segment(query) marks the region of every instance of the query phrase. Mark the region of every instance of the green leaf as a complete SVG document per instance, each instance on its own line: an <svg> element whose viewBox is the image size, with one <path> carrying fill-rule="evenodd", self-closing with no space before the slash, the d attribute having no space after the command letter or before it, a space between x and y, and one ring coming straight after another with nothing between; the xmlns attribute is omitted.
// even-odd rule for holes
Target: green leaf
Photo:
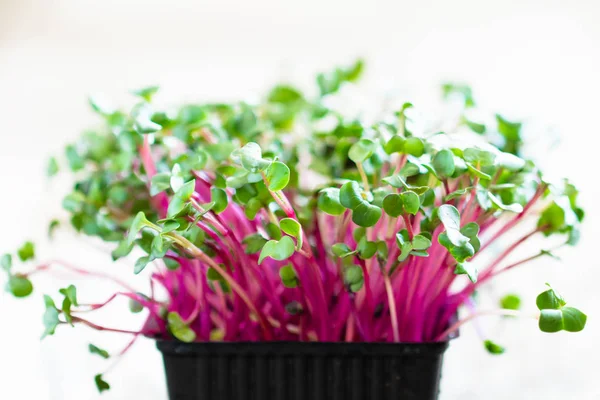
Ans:
<svg viewBox="0 0 600 400"><path fill-rule="evenodd" d="M280 226L281 230L287 234L296 238L297 242L297 250L301 250L303 243L303 239L302 228L299 222L291 218L285 218L280 221Z"/></svg>
<svg viewBox="0 0 600 400"><path fill-rule="evenodd" d="M486 125L482 124L472 121L465 119L465 124L473 131L479 134L484 134L486 130Z"/></svg>
<svg viewBox="0 0 600 400"><path fill-rule="evenodd" d="M353 230L352 235L356 243L357 242L358 244L366 234L366 229L363 227L357 227L357 228Z"/></svg>
<svg viewBox="0 0 600 400"><path fill-rule="evenodd" d="M109 353L105 350L98 347L92 344L89 344L88 349L91 354L95 354L105 359L107 359L110 357Z"/></svg>
<svg viewBox="0 0 600 400"><path fill-rule="evenodd" d="M468 276L472 283L476 283L478 278L478 271L473 263L463 262L461 262L456 265L454 273L458 275L462 274L466 274ZM472 256L473 254L469 255Z"/></svg>
<svg viewBox="0 0 600 400"><path fill-rule="evenodd" d="M50 178L51 177L55 176L59 171L59 166L57 161L56 158L52 157L49 160L47 168L47 174Z"/></svg>
<svg viewBox="0 0 600 400"><path fill-rule="evenodd" d="M369 203L364 201L354 208L352 212L352 221L356 224L363 227L370 227L375 225L379 220L382 214L382 209Z"/></svg>
<svg viewBox="0 0 600 400"><path fill-rule="evenodd" d="M153 121L152 120L153 114L151 108L146 104L140 104L133 110L132 115L134 118L134 128L137 133L142 134L149 134L157 132L161 130L162 126Z"/></svg>
<svg viewBox="0 0 600 400"><path fill-rule="evenodd" d="M159 88L158 86L150 86L135 90L134 89L131 93L139 97L140 97L150 103L154 95L158 92Z"/></svg>
<svg viewBox="0 0 600 400"><path fill-rule="evenodd" d="M259 252L267 241L262 235L257 233L246 236L243 240L242 243L246 245L245 252L247 254L253 254Z"/></svg>
<svg viewBox="0 0 600 400"><path fill-rule="evenodd" d="M214 205L211 210L213 212L216 214L220 214L227 208L228 204L228 197L226 191L222 189L215 187L211 187L211 202L214 202Z"/></svg>
<svg viewBox="0 0 600 400"><path fill-rule="evenodd" d="M195 180L191 180L183 185L175 194L171 200L168 207L167 213L167 217L172 218L177 216L184 211L192 196L195 190L195 186L196 184Z"/></svg>
<svg viewBox="0 0 600 400"><path fill-rule="evenodd" d="M229 284L221 274L215 269L211 267L207 270L207 272L206 276L208 280L214 282L218 282L221 286L222 290L226 293L230 293L230 289Z"/></svg>
<svg viewBox="0 0 600 400"><path fill-rule="evenodd" d="M410 254L414 256L423 257L429 257L429 253L427 251L421 250L412 250Z"/></svg>
<svg viewBox="0 0 600 400"><path fill-rule="evenodd" d="M357 253L357 251L353 251L349 246L344 243L336 243L332 245L332 253L337 257L344 258Z"/></svg>
<svg viewBox="0 0 600 400"><path fill-rule="evenodd" d="M585 327L587 320L587 316L583 313L577 309L572 307L565 307L560 311L562 311L563 323L563 329L568 332L577 332L582 331Z"/></svg>
<svg viewBox="0 0 600 400"><path fill-rule="evenodd" d="M414 186L406 183L405 179L399 174L389 176L382 179L382 181L386 183L395 188L403 188L414 192L419 195L422 195L430 189L428 186Z"/></svg>
<svg viewBox="0 0 600 400"><path fill-rule="evenodd" d="M364 278L363 271L361 267L357 265L352 265L345 269L344 277L345 283L351 292L358 292L363 286L364 282Z"/></svg>
<svg viewBox="0 0 600 400"><path fill-rule="evenodd" d="M454 83L445 83L442 87L443 95L446 99L454 95L461 95L463 103L465 108L469 108L474 106L475 102L473 97L472 90L470 87L464 84Z"/></svg>
<svg viewBox="0 0 600 400"><path fill-rule="evenodd" d="M242 166L243 168L252 173L256 173L265 170L272 162L262 158L262 152L260 146L254 142L249 142L241 148L231 152L230 158L236 163Z"/></svg>
<svg viewBox="0 0 600 400"><path fill-rule="evenodd" d="M128 247L132 247L140 231L145 227L149 227L150 223L145 216L144 212L140 211L136 216L132 222L129 228L129 232L127 237L126 244Z"/></svg>
<svg viewBox="0 0 600 400"><path fill-rule="evenodd" d="M401 136L397 135L393 135L390 139L385 145L384 147L384 151L389 155L393 154L394 153L400 153L404 152L404 145L406 141L406 139Z"/></svg>
<svg viewBox="0 0 600 400"><path fill-rule="evenodd" d="M72 213L76 213L81 212L85 204L86 199L84 194L80 193L82 192L75 191L64 198L62 203L62 207L66 210Z"/></svg>
<svg viewBox="0 0 600 400"><path fill-rule="evenodd" d="M9 279L8 284L8 288L12 295L18 298L22 298L27 296L31 294L33 290L33 286L30 280L24 276L16 275L12 275Z"/></svg>
<svg viewBox="0 0 600 400"><path fill-rule="evenodd" d="M134 299L130 298L129 299L128 304L130 312L135 313L140 313L144 308L143 304L142 304Z"/></svg>
<svg viewBox="0 0 600 400"><path fill-rule="evenodd" d="M438 216L440 220L446 229L446 233L448 238L453 245L458 247L463 246L469 243L469 238L463 235L460 231L460 215L458 210L452 205L444 204L439 207L438 212Z"/></svg>
<svg viewBox="0 0 600 400"><path fill-rule="evenodd" d="M376 254L378 248L376 242L366 240L366 238L363 238L359 243L357 249L359 253L360 258L364 259L368 259L372 257Z"/></svg>
<svg viewBox="0 0 600 400"><path fill-rule="evenodd" d="M382 205L385 212L389 215L393 217L397 217L401 215L404 210L402 198L399 194L393 193L387 195L383 200Z"/></svg>
<svg viewBox="0 0 600 400"><path fill-rule="evenodd" d="M170 176L169 177L169 184L173 191L176 192L185 184L184 173L180 165L180 164L177 163L173 165Z"/></svg>
<svg viewBox="0 0 600 400"><path fill-rule="evenodd" d="M61 309L65 318L66 322L73 326L71 310L72 305L77 305L76 289L72 284L67 288L63 288L58 291L65 296L63 300Z"/></svg>
<svg viewBox="0 0 600 400"><path fill-rule="evenodd" d="M138 274L141 273L152 260L150 256L143 256L139 258L138 258L134 266L134 274Z"/></svg>
<svg viewBox="0 0 600 400"><path fill-rule="evenodd" d="M319 192L318 203L318 208L322 211L328 214L333 215L341 215L345 211L345 207L340 203L340 189L331 187L323 189Z"/></svg>
<svg viewBox="0 0 600 400"><path fill-rule="evenodd" d="M94 378L97 389L100 393L110 389L110 385L105 381L103 379L103 375L101 374L96 374Z"/></svg>
<svg viewBox="0 0 600 400"><path fill-rule="evenodd" d="M526 161L519 157L513 154L503 152L499 152L496 156L495 164L510 171L518 171L524 168L526 164Z"/></svg>
<svg viewBox="0 0 600 400"><path fill-rule="evenodd" d="M479 232L479 224L473 222L468 223L460 229L461 233L469 238L469 243L473 248L475 252L479 251L481 244L479 239L477 236Z"/></svg>
<svg viewBox="0 0 600 400"><path fill-rule="evenodd" d="M107 102L102 96L90 96L88 99L88 103L95 112L105 117L109 116L117 111L114 107Z"/></svg>
<svg viewBox="0 0 600 400"><path fill-rule="evenodd" d="M12 267L12 256L9 254L5 254L0 257L0 267L7 272L9 272Z"/></svg>
<svg viewBox="0 0 600 400"><path fill-rule="evenodd" d="M295 88L291 86L285 85L278 85L272 89L268 96L268 101L274 103L293 104L304 99L302 93Z"/></svg>
<svg viewBox="0 0 600 400"><path fill-rule="evenodd" d="M34 258L35 258L35 247L33 243L29 241L28 241L22 245L21 248L19 248L17 252L19 259L23 262L30 260Z"/></svg>
<svg viewBox="0 0 600 400"><path fill-rule="evenodd" d="M365 201L362 195L362 191L359 185L356 181L347 181L340 189L340 203L345 207L352 210Z"/></svg>
<svg viewBox="0 0 600 400"><path fill-rule="evenodd" d="M469 222L460 229L460 232L464 235L471 239L477 236L479 232L479 228L480 229L478 224L474 222Z"/></svg>
<svg viewBox="0 0 600 400"><path fill-rule="evenodd" d="M59 290L59 293L63 294L67 300L68 299L71 303L72 305L77 306L78 306L77 295L77 291L75 286L70 284L67 288L63 288Z"/></svg>
<svg viewBox="0 0 600 400"><path fill-rule="evenodd" d="M563 315L561 310L545 309L541 311L539 322L539 327L541 331L548 333L553 333L561 331L564 328Z"/></svg>
<svg viewBox="0 0 600 400"><path fill-rule="evenodd" d="M521 133L522 123L515 122L511 122L506 119L500 115L496 115L497 125L498 132L504 137L505 143L501 150L510 153L514 154L518 154L521 146Z"/></svg>
<svg viewBox="0 0 600 400"><path fill-rule="evenodd" d="M288 288L294 288L298 286L298 278L294 269L292 265L287 265L279 269L279 274L281 279L284 286Z"/></svg>
<svg viewBox="0 0 600 400"><path fill-rule="evenodd" d="M116 249L111 252L111 254L113 261L115 261L130 254L133 249L134 245L129 245L127 239L125 240L120 241Z"/></svg>
<svg viewBox="0 0 600 400"><path fill-rule="evenodd" d="M56 219L54 219L49 223L48 230L48 237L51 239L53 239L55 231L60 225L60 221Z"/></svg>
<svg viewBox="0 0 600 400"><path fill-rule="evenodd" d="M281 239L283 235L279 226L273 223L268 223L265 227L267 233L269 238L277 240Z"/></svg>
<svg viewBox="0 0 600 400"><path fill-rule="evenodd" d="M465 188L459 189L455 191L450 193L446 196L443 199L444 202L448 202L454 199L459 198L465 195L471 191L473 187L467 187Z"/></svg>
<svg viewBox="0 0 600 400"><path fill-rule="evenodd" d="M402 193L401 192L401 196L403 204L404 211L412 215L416 215L419 209L420 205L420 201L419 197L415 192L411 191L406 191Z"/></svg>
<svg viewBox="0 0 600 400"><path fill-rule="evenodd" d="M519 296L515 294L508 294L502 298L500 302L500 306L504 309L512 310L516 310L520 309L521 304L521 300Z"/></svg>
<svg viewBox="0 0 600 400"><path fill-rule="evenodd" d="M429 249L431 247L432 243L430 239L424 236L419 234L420 235L415 235L412 241L412 246L414 250L420 251Z"/></svg>
<svg viewBox="0 0 600 400"><path fill-rule="evenodd" d="M488 180L492 179L490 175L485 173L478 169L470 163L466 163L467 168L472 174L481 179Z"/></svg>
<svg viewBox="0 0 600 400"><path fill-rule="evenodd" d="M454 258L458 263L463 263L467 259L471 257L475 254L475 250L473 246L469 243L462 246L456 246L452 244L445 231L438 236L438 242L448 249L449 252Z"/></svg>
<svg viewBox="0 0 600 400"><path fill-rule="evenodd" d="M463 151L463 156L465 161L474 165L485 166L489 166L494 165L496 156L494 153L487 151L475 148L468 148Z"/></svg>
<svg viewBox="0 0 600 400"><path fill-rule="evenodd" d="M415 157L419 157L423 155L425 151L425 147L423 141L419 138L415 137L407 138L404 144L404 152Z"/></svg>
<svg viewBox="0 0 600 400"><path fill-rule="evenodd" d="M484 340L484 345L487 351L492 354L497 355L503 354L505 352L505 348L495 343L490 340Z"/></svg>
<svg viewBox="0 0 600 400"><path fill-rule="evenodd" d="M290 178L290 169L285 164L278 161L274 161L268 168L266 177L268 184L268 188L273 191L279 191L284 189L288 185Z"/></svg>
<svg viewBox="0 0 600 400"><path fill-rule="evenodd" d="M78 153L74 145L70 145L65 148L65 153L70 169L74 172L80 171L84 168L85 164L84 160Z"/></svg>
<svg viewBox="0 0 600 400"><path fill-rule="evenodd" d="M514 203L509 205L503 204L503 202L496 196L490 192L488 190L487 194L490 200L495 207L501 210L507 211L515 213L520 213L523 211L523 207L519 204L518 203Z"/></svg>
<svg viewBox="0 0 600 400"><path fill-rule="evenodd" d="M163 192L171 187L170 180L171 182L171 175L168 173L160 173L153 176L151 181L150 194L151 196L155 196L160 193Z"/></svg>
<svg viewBox="0 0 600 400"><path fill-rule="evenodd" d="M183 342L190 343L196 339L196 335L194 331L186 324L185 324L180 315L176 312L169 312L167 316L168 329L173 335L177 339Z"/></svg>
<svg viewBox="0 0 600 400"><path fill-rule="evenodd" d="M43 321L45 328L42 338L49 335L54 335L56 328L60 322L58 309L57 309L54 302L50 296L44 294L44 300L46 308L43 317Z"/></svg>
<svg viewBox="0 0 600 400"><path fill-rule="evenodd" d="M362 163L372 156L376 148L376 143L369 139L362 138L351 146L348 153L348 157L355 163Z"/></svg>
<svg viewBox="0 0 600 400"><path fill-rule="evenodd" d="M400 256L399 256L397 261L402 262L408 258L413 250L413 246L406 229L404 229L396 234L396 242L401 252Z"/></svg>
<svg viewBox="0 0 600 400"><path fill-rule="evenodd" d="M432 165L436 172L439 177L443 179L450 177L454 174L455 168L454 156L452 152L448 149L444 149L435 154L432 160Z"/></svg>
<svg viewBox="0 0 600 400"><path fill-rule="evenodd" d="M284 260L292 256L294 252L295 245L292 239L288 236L284 236L279 240L269 240L263 247L261 253L259 257L259 264L261 264L265 257L270 257L275 260L280 261Z"/></svg>
<svg viewBox="0 0 600 400"><path fill-rule="evenodd" d="M537 296L536 300L536 304L539 310L552 309L556 310L561 308L565 306L566 302L562 296L555 292L553 288L548 285L549 289L543 292Z"/></svg>

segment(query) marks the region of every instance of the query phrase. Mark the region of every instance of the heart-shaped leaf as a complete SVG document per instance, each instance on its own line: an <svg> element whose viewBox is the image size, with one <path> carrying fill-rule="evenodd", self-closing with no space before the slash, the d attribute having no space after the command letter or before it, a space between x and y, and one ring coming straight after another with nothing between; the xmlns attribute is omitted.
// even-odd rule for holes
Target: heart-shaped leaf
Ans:
<svg viewBox="0 0 600 400"><path fill-rule="evenodd" d="M318 203L318 208L322 211L328 214L333 215L341 215L345 211L345 207L340 203L340 189L336 188L325 188L319 192Z"/></svg>
<svg viewBox="0 0 600 400"><path fill-rule="evenodd" d="M269 189L273 191L277 191L282 190L288 185L290 178L290 169L285 164L278 161L275 161L268 167L266 180L267 179Z"/></svg>
<svg viewBox="0 0 600 400"><path fill-rule="evenodd" d="M280 261L284 260L288 258L294 253L295 245L292 239L288 236L284 236L279 240L269 240L263 247L261 253L259 257L259 264L261 264L265 257L270 257L275 260Z"/></svg>
<svg viewBox="0 0 600 400"><path fill-rule="evenodd" d="M431 163L437 174L440 178L444 179L449 177L453 175L455 170L455 166L454 157L453 153L449 149L444 149L437 152L433 158Z"/></svg>
<svg viewBox="0 0 600 400"><path fill-rule="evenodd" d="M252 173L256 173L265 170L272 162L262 158L262 152L260 146L254 142L249 142L241 148L236 150L232 151L230 156L233 161L242 166L246 170Z"/></svg>
<svg viewBox="0 0 600 400"><path fill-rule="evenodd" d="M286 265L279 270L279 274L281 279L284 286L288 288L294 288L298 286L298 278L294 269L292 265Z"/></svg>
<svg viewBox="0 0 600 400"><path fill-rule="evenodd" d="M445 204L440 206L438 210L438 216L440 220L446 229L447 236L451 243L455 246L463 246L469 243L469 238L460 232L460 215L458 210L452 205Z"/></svg>
<svg viewBox="0 0 600 400"><path fill-rule="evenodd" d="M376 148L376 143L369 139L361 139L350 147L349 151L348 156L353 162L358 163L362 163L368 159L372 155Z"/></svg>
<svg viewBox="0 0 600 400"><path fill-rule="evenodd" d="M352 210L352 221L356 224L363 227L370 227L375 225L379 220L382 214L381 208L364 201Z"/></svg>
<svg viewBox="0 0 600 400"><path fill-rule="evenodd" d="M172 333L174 337L183 342L189 343L194 341L196 339L196 335L194 331L186 324L185 324L180 315L176 312L169 312L167 316L168 329Z"/></svg>
<svg viewBox="0 0 600 400"><path fill-rule="evenodd" d="M297 242L297 250L301 250L303 243L303 239L302 228L299 222L291 218L285 218L280 221L280 226L281 230L287 234L296 238Z"/></svg>

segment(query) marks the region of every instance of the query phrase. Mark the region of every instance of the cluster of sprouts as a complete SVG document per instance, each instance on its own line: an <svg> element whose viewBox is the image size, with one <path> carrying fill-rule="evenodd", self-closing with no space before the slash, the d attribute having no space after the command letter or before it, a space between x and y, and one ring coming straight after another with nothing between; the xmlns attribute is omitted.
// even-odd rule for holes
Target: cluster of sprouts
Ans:
<svg viewBox="0 0 600 400"><path fill-rule="evenodd" d="M549 184L533 162L520 158L521 125L496 116L494 125L485 125L462 116L458 126L478 139L469 143L462 135L433 132L418 136L410 130L410 103L375 123L348 118L328 106L326 100L361 76L362 62L317 76L319 94L310 98L290 85L275 86L260 104L192 104L164 112L153 107L154 86L134 92L141 100L129 113L90 103L103 120L103 129L87 133L66 149L66 161L78 180L62 204L70 214L70 225L79 232L114 244L113 259L137 257L132 263L132 274L147 273L153 289L159 284L168 297L141 292L115 279L120 289L101 304L79 304L77 289L72 285L60 290L62 302L57 306L52 296L45 295L44 335L53 335L58 325L80 325L138 336L184 341L427 342L448 340L466 320L457 320L458 311L482 285L522 264L550 253L543 249L509 265L505 260L534 236L562 236L561 244L575 244L583 211L577 206L577 189L567 181ZM539 325L543 332L578 331L584 328L586 315L569 306L551 287L538 297ZM129 298L132 312L147 312L146 324L137 331L127 331L90 322L87 312L107 306L117 297ZM30 274L64 266L73 272L106 279L106 275L58 262L16 268L8 254L0 260L8 275L7 289L20 298L33 291ZM444 94L462 96L465 111L476 106L468 87L446 84ZM34 258L34 244L27 242L16 254L23 263ZM514 296L503 300L505 314L516 313L519 301ZM503 347L486 340L487 349L498 354ZM95 379L101 392L109 387L100 374ZM90 344L90 351L106 358L108 352ZM49 173L57 173L59 163L52 158ZM504 245L499 253L493 245L500 240Z"/></svg>

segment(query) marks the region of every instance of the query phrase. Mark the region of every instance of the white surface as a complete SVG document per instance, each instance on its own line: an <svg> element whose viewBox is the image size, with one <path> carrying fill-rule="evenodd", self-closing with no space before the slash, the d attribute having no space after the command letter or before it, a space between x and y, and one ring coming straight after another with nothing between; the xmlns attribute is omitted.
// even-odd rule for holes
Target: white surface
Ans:
<svg viewBox="0 0 600 400"><path fill-rule="evenodd" d="M155 83L161 84L163 102L225 97L247 96L286 76L307 81L315 71L363 55L370 63L369 83L379 88L408 88L414 91L431 91L443 78L469 81L486 104L509 115L530 117L553 126L563 134L563 143L552 155L537 155L550 170L576 176L589 215L579 249L563 253L563 264L543 261L513 274L491 288L488 297L518 290L529 308L547 280L553 283L566 297L589 314L588 329L579 335L543 335L528 321L483 321L487 333L509 349L503 357L489 357L469 326L449 350L444 372L442 400L569 399L585 400L600 399L597 376L599 326L597 284L600 272L593 242L600 236L596 200L600 194L594 169L598 155L591 143L598 143L598 105L600 58L600 3L593 1L391 1L196 1L54 0L0 0L0 208L2 212L1 249L10 250L27 238L43 238L46 221L59 212L60 195L67 182L58 181L52 191L43 176L47 157L96 121L87 108L86 95L101 91L117 101L125 101L127 89ZM61 329L58 335L40 343L41 292L54 292L58 284L45 279L37 282L37 295L20 302L0 294L0 399L73 400L98 398L91 378L106 365L85 353L88 341L116 351L128 338L91 334L87 329ZM114 387L103 399L166 399L161 361L151 342L142 340L106 378ZM54 245L44 245L39 251L48 258L60 254L82 265L108 270L132 280L129 266L112 263L92 246L72 245L74 238L65 235ZM112 325L136 324L116 306L103 319ZM96 284L80 289L100 301L106 287ZM143 288L143 277L136 281Z"/></svg>

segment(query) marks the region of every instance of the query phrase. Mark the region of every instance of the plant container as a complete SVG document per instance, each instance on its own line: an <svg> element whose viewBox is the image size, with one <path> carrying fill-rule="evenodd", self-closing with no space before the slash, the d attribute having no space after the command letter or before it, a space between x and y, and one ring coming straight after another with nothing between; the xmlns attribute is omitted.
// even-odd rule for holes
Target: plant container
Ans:
<svg viewBox="0 0 600 400"><path fill-rule="evenodd" d="M156 345L163 355L170 400L393 400L434 400L438 398L443 356L449 342L423 343L351 343L245 342L189 343L161 340Z"/></svg>

